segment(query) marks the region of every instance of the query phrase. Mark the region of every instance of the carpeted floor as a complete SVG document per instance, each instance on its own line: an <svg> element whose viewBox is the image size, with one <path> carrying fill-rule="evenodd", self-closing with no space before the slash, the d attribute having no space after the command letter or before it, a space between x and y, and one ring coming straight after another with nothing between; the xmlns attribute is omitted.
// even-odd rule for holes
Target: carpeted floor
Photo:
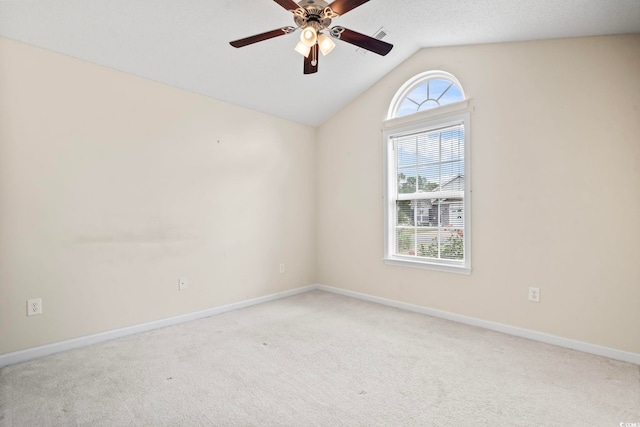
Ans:
<svg viewBox="0 0 640 427"><path fill-rule="evenodd" d="M0 426L13 426L449 426L618 426L622 423L640 423L640 366L629 364L320 291L315 291L241 310L46 357L0 370Z"/></svg>

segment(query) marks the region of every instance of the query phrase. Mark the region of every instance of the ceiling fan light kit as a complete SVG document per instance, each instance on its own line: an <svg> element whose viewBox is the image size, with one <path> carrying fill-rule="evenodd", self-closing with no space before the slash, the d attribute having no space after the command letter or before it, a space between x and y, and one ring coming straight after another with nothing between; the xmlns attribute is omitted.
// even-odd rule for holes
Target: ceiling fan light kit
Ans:
<svg viewBox="0 0 640 427"><path fill-rule="evenodd" d="M309 47L312 47L317 41L317 33L315 29L311 26L308 26L302 30L301 36L300 38L302 43Z"/></svg>
<svg viewBox="0 0 640 427"><path fill-rule="evenodd" d="M301 41L299 41L294 49L303 56L308 57L311 50L311 46L307 46L306 44Z"/></svg>
<svg viewBox="0 0 640 427"><path fill-rule="evenodd" d="M332 39L323 32L324 30L332 37L354 45L382 56L386 55L394 46L372 37L338 26L330 28L332 20L369 1L370 0L335 0L329 4L322 0L301 0L298 4L292 0L273 0L292 14L296 25L285 27L230 42L232 46L238 48L294 32L298 29L302 29L299 41L293 50L304 56L304 74L316 73L318 69L317 64L318 49L326 56L336 47Z"/></svg>
<svg viewBox="0 0 640 427"><path fill-rule="evenodd" d="M321 51L324 56L328 55L335 47L335 43L327 36L324 34L320 34L318 37L318 44Z"/></svg>

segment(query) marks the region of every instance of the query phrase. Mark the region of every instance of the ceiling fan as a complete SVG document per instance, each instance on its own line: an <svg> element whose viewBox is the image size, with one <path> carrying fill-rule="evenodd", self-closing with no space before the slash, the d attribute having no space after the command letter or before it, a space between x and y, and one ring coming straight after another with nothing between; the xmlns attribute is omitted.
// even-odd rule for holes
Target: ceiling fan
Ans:
<svg viewBox="0 0 640 427"><path fill-rule="evenodd" d="M338 26L330 27L332 20L369 1L370 0L335 0L329 4L322 0L301 0L298 4L292 0L274 0L279 5L292 13L296 26L288 26L230 42L231 46L238 48L294 32L298 28L302 30L300 40L295 48L297 52L304 56L304 75L318 72L318 49L325 56L333 50L335 44L325 32L332 37L354 45L383 56L390 52L393 45L372 37Z"/></svg>

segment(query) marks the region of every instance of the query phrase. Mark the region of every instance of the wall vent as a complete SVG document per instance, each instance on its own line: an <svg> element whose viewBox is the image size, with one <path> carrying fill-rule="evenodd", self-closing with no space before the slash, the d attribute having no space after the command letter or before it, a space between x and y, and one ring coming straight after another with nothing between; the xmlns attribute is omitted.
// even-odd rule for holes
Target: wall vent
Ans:
<svg viewBox="0 0 640 427"><path fill-rule="evenodd" d="M386 30L383 28L381 28L375 33L374 38L381 40L383 38L387 35Z"/></svg>

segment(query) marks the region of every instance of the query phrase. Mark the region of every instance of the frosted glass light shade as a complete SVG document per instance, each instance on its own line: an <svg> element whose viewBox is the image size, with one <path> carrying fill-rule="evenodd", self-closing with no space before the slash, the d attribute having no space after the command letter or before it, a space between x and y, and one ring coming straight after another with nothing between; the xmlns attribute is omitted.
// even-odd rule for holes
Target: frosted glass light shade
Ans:
<svg viewBox="0 0 640 427"><path fill-rule="evenodd" d="M317 34L315 28L314 28L310 26L305 28L304 28L302 32L300 37L300 41L305 45L309 47L310 47L314 46L317 40Z"/></svg>
<svg viewBox="0 0 640 427"><path fill-rule="evenodd" d="M318 41L319 47L321 51L324 56L328 55L335 47L335 43L331 40L331 38L324 34L320 34L318 37Z"/></svg>
<svg viewBox="0 0 640 427"><path fill-rule="evenodd" d="M295 50L296 51L305 57L309 57L308 56L311 50L311 47L306 45L301 41L296 45Z"/></svg>

